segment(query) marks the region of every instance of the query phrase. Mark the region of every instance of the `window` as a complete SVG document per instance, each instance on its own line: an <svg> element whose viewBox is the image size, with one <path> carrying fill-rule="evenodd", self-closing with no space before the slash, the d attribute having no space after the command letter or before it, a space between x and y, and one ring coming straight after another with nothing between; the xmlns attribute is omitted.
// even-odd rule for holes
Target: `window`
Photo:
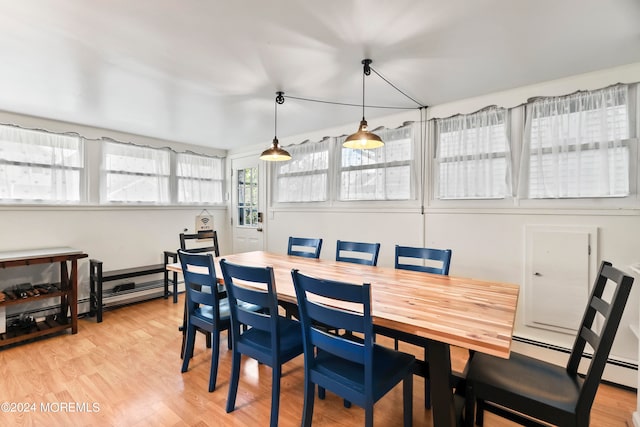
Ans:
<svg viewBox="0 0 640 427"><path fill-rule="evenodd" d="M329 157L329 145L330 141L328 138L318 142L307 142L293 146L288 146L287 149L292 156L292 160L275 164L275 195L274 200L281 203L292 202L318 202L327 200Z"/></svg>
<svg viewBox="0 0 640 427"><path fill-rule="evenodd" d="M253 168L238 169L238 183L237 187L238 191L238 226L243 227L258 227L259 218L258 211L258 169L254 166Z"/></svg>
<svg viewBox="0 0 640 427"><path fill-rule="evenodd" d="M479 112L436 120L436 159L437 169L435 179L437 183L437 198L442 199L490 199L503 198L511 193L510 164L510 149L506 123L508 114L504 108L490 107Z"/></svg>
<svg viewBox="0 0 640 427"><path fill-rule="evenodd" d="M339 200L408 200L414 197L415 192L413 175L415 169L413 151L413 125L409 125L396 129L383 129L375 132L386 143L383 147L371 150L360 150L341 147L344 137L337 139L341 149Z"/></svg>
<svg viewBox="0 0 640 427"><path fill-rule="evenodd" d="M176 169L178 193L178 203L208 204L223 203L223 159L191 154L179 153L175 156L177 165Z"/></svg>
<svg viewBox="0 0 640 427"><path fill-rule="evenodd" d="M520 197L541 198L623 197L629 194L630 134L629 93L626 85L618 85L595 91L581 92L566 96L536 99L527 105L527 114L521 178Z"/></svg>
<svg viewBox="0 0 640 427"><path fill-rule="evenodd" d="M12 126L0 126L0 200L4 202L13 202L77 203L83 201L84 175L84 144L80 137L24 129Z"/></svg>
<svg viewBox="0 0 640 427"><path fill-rule="evenodd" d="M169 184L170 174L170 152L166 149L159 149L112 142L103 142L103 162L101 183L103 188L101 194L103 202L152 203L165 204L170 202Z"/></svg>

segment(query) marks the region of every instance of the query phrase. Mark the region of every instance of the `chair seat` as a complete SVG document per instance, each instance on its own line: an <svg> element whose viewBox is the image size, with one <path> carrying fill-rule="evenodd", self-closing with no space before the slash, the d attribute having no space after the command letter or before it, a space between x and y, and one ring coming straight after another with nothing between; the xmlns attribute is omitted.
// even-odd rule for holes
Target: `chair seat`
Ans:
<svg viewBox="0 0 640 427"><path fill-rule="evenodd" d="M414 370L415 356L400 352L373 344L373 391L374 401L378 400L410 373ZM325 351L319 351L313 370L364 395L364 366L360 364L346 360Z"/></svg>
<svg viewBox="0 0 640 427"><path fill-rule="evenodd" d="M278 320L279 324L279 335L281 360L286 361L302 353L303 349L302 338L302 330L299 322L279 316ZM261 354L271 353L271 335L269 332L255 328L251 328L240 336L239 345L245 346L255 349Z"/></svg>
<svg viewBox="0 0 640 427"><path fill-rule="evenodd" d="M212 320L213 316L213 310L211 306L201 306L194 310L193 316L201 318L205 320ZM224 298L219 300L219 312L221 321L228 320L230 315L228 299Z"/></svg>
<svg viewBox="0 0 640 427"><path fill-rule="evenodd" d="M570 376L565 367L555 365L517 353L511 353L510 359L503 359L485 354L476 353L470 364L467 379L474 384L474 389L478 398L482 399L487 389L498 402L509 402L508 407L520 412L531 413L532 408L536 413L544 412L548 413L557 412L569 414L575 412L575 407L578 400L583 378Z"/></svg>

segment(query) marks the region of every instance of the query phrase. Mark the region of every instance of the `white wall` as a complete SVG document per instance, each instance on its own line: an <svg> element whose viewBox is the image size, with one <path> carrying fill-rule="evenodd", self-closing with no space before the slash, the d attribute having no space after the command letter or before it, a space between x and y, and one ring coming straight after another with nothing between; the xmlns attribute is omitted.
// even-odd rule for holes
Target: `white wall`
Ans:
<svg viewBox="0 0 640 427"><path fill-rule="evenodd" d="M423 216L416 200L416 208L407 210L373 209L368 205L334 208L308 206L297 208L270 206L267 218L267 250L284 253L288 235L324 238L322 258L333 259L335 255L335 240L346 239L382 243L379 265L392 266L394 244L401 244L454 249L450 274L492 281L502 281L522 285L524 277L525 247L525 227L529 225L569 226L581 225L598 227L599 247L594 249L597 265L603 259L632 274L629 265L640 260L640 198L634 196L627 205L609 207L605 204L576 204L553 201L544 205L523 203L518 205L502 203L498 206L485 203L475 205L457 202L450 204L429 200L428 182L425 188L426 206ZM620 82L631 83L640 81L640 62L626 66L539 84L429 108L428 117L444 117L458 113L469 113L489 105L513 107L524 103L529 97L572 93L577 90L594 89ZM638 364L638 345L629 325L638 325L640 298L640 277L636 277L637 282L633 290L611 354L614 359ZM567 348L572 347L574 336L525 326L522 316L524 295L521 290L514 335ZM355 126L355 122L349 126L338 127L281 139L282 145L298 143L307 139L318 140L323 136L347 133ZM372 128L380 125L397 126L404 120L418 120L417 113L411 112L377 119ZM636 374L622 373L629 379L621 382L632 387L636 385ZM255 146L256 154L265 147ZM427 180L431 169L427 166ZM619 380L613 374L612 381Z"/></svg>
<svg viewBox="0 0 640 427"><path fill-rule="evenodd" d="M186 229L193 233L195 226L195 218L205 207L214 217L214 223L218 232L221 252L225 253L231 246L227 207L200 206L166 207L101 206L97 204L98 174L100 153L94 140L88 140L86 146L87 163L93 172L87 179L91 191L88 205L68 206L0 206L0 251L67 246L74 247L104 262L104 270L110 270L163 262L163 250L175 251L179 246L179 233ZM4 112L0 112L0 123L59 132L75 132L88 139L107 137L120 141L158 147L170 147L177 151L189 150L203 154L225 155L226 151L161 140L90 127ZM6 270L0 274L0 288L27 281L36 284L46 280L60 280L54 277L49 279L35 266L30 272ZM89 297L88 258L79 262L79 299ZM51 274L57 274L57 269L49 269Z"/></svg>

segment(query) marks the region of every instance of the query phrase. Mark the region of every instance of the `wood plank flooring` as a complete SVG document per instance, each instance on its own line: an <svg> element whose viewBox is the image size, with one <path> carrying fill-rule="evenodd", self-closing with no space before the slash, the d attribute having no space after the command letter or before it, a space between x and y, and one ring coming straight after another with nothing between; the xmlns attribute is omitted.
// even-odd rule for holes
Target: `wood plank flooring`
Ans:
<svg viewBox="0 0 640 427"><path fill-rule="evenodd" d="M179 355L182 335L177 329L182 320L182 295L178 304L160 299L104 312L104 323L95 323L95 318L80 319L78 335L65 334L0 350L0 426L267 426L269 421L271 369L250 359L244 359L235 412L225 413L231 357L226 347L226 332L221 338L220 362L216 392L207 393L210 362L210 353L201 334L197 336L195 353L187 373L180 374L181 359ZM629 423L636 404L636 393L602 384L598 392L592 412L592 425L599 427L622 427ZM284 365L282 383L279 426L299 426L301 420L303 377L303 356ZM340 398L327 391L327 398L323 401L316 399L313 426L345 426L364 425L364 412L359 406L345 409ZM375 406L375 426L402 426L402 391L400 385ZM415 376L413 421L415 426L432 426L431 412L423 407L423 380ZM506 427L514 424L487 413L485 420L486 427ZM454 366L462 366L466 352L454 351ZM420 354L419 349L403 348ZM8 412L4 401L12 404Z"/></svg>

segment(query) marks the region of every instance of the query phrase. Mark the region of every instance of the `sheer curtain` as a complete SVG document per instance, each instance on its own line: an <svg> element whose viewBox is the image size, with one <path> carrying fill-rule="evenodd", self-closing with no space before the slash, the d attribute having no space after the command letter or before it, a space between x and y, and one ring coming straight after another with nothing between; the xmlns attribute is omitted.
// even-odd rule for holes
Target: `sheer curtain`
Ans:
<svg viewBox="0 0 640 427"><path fill-rule="evenodd" d="M624 196L629 194L629 114L628 89L626 85L618 85L600 90L576 93L567 96L536 99L527 105L527 110L519 192L521 198L602 197L613 196Z"/></svg>
<svg viewBox="0 0 640 427"><path fill-rule="evenodd" d="M176 158L177 167L176 169L178 192L178 203L197 203L216 204L223 203L223 159L187 153L177 153Z"/></svg>
<svg viewBox="0 0 640 427"><path fill-rule="evenodd" d="M333 138L326 138L317 142L304 142L298 145L286 146L287 151L292 155L292 160L282 163L274 162L275 174L275 201L280 203L295 202L317 202L326 201L328 197L329 147Z"/></svg>
<svg viewBox="0 0 640 427"><path fill-rule="evenodd" d="M510 145L506 126L507 112L504 108L490 107L475 113L455 116L449 118L436 120L437 145L435 154L438 170L435 178L437 185L439 199L503 198L511 194L511 178Z"/></svg>
<svg viewBox="0 0 640 427"><path fill-rule="evenodd" d="M360 150L341 147L345 137L336 138L336 144L340 158L340 175L339 200L408 200L414 198L416 191L417 171L414 153L415 147L419 146L419 123L411 123L396 129L382 129L373 131L386 143L383 147L370 150Z"/></svg>
<svg viewBox="0 0 640 427"><path fill-rule="evenodd" d="M170 176L170 151L166 149L155 148L103 141L102 161L101 202L126 202L137 203L166 204L170 202L169 182Z"/></svg>
<svg viewBox="0 0 640 427"><path fill-rule="evenodd" d="M0 125L0 200L7 202L21 202L76 203L84 200L83 194L84 180L84 144L80 137L51 133L43 131L24 129L14 126Z"/></svg>

